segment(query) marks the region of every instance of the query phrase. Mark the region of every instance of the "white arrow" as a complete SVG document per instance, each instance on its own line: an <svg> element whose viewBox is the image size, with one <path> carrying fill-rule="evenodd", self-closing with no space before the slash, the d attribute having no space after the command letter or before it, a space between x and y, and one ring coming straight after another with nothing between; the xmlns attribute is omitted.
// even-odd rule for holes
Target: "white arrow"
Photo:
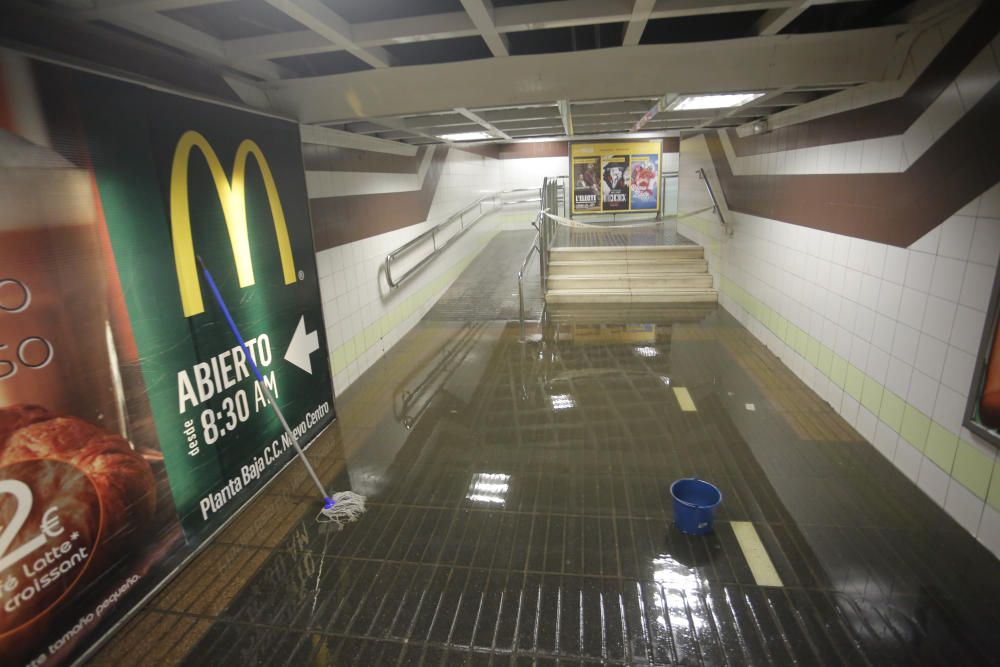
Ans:
<svg viewBox="0 0 1000 667"><path fill-rule="evenodd" d="M286 353L284 359L312 375L312 369L310 355L320 348L317 331L307 333L303 314L300 319Z"/></svg>

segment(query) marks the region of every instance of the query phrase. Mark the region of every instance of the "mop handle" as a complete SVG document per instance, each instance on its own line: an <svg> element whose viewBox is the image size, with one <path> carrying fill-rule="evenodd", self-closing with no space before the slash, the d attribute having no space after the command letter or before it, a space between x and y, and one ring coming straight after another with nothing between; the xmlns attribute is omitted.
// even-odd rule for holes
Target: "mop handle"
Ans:
<svg viewBox="0 0 1000 667"><path fill-rule="evenodd" d="M275 413L305 466L310 476L328 505L333 503L323 486L315 471L310 464L288 424L283 414L264 381L262 375L253 358L249 353L244 340L239 331L225 303L211 274L200 256L196 257L212 293L240 347L256 378L258 384Z"/></svg>

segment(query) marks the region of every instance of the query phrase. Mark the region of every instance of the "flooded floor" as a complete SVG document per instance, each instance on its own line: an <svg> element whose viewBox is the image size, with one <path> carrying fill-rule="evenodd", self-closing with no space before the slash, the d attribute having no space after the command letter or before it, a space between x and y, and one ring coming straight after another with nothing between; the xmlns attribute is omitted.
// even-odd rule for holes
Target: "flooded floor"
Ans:
<svg viewBox="0 0 1000 667"><path fill-rule="evenodd" d="M474 290L517 289L507 266L518 265L528 246L499 235L432 313L336 401L340 419L308 452L333 490L351 487L370 496L370 510L359 522L341 530L315 522L317 503L300 468L291 466L218 539L103 650L93 664L143 660L151 664L226 665L361 665L800 664L815 665L990 664L1000 652L997 605L1000 581L996 559L909 481L720 307L552 312L528 327L529 341L520 343L518 324L477 305ZM723 492L712 535L685 537L675 526L669 485L685 476L708 480Z"/></svg>

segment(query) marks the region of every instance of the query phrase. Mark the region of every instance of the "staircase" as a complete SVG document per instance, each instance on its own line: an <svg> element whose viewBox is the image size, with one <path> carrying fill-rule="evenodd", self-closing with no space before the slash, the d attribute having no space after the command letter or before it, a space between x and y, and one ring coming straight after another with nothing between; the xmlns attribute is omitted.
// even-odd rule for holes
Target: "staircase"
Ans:
<svg viewBox="0 0 1000 667"><path fill-rule="evenodd" d="M553 304L583 304L606 303L630 304L655 303L715 303L719 298L705 260L703 247L696 245L675 246L560 247L550 249L548 287L546 301Z"/></svg>

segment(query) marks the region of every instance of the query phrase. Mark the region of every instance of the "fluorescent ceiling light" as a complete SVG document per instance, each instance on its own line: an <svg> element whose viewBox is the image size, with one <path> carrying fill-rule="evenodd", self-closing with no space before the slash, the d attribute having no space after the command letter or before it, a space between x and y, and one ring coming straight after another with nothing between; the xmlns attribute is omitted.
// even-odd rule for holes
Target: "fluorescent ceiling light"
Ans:
<svg viewBox="0 0 1000 667"><path fill-rule="evenodd" d="M483 131L472 131L474 132L469 132L437 135L439 138L448 141L468 141L490 139L495 138L490 133Z"/></svg>
<svg viewBox="0 0 1000 667"><path fill-rule="evenodd" d="M669 108L673 111L712 109L739 107L763 96L765 93L735 93L733 94L693 95L682 97Z"/></svg>

